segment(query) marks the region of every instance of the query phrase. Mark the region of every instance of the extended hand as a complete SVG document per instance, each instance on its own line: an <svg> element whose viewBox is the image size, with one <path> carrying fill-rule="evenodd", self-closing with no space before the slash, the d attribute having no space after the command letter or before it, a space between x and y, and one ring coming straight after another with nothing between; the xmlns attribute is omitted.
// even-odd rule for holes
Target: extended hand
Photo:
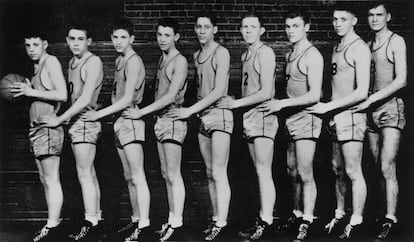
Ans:
<svg viewBox="0 0 414 242"><path fill-rule="evenodd" d="M235 106L235 101L233 97L227 96L222 98L218 101L216 106L219 108L226 109L233 109L237 106Z"/></svg>
<svg viewBox="0 0 414 242"><path fill-rule="evenodd" d="M167 117L172 118L175 120L178 120L185 119L191 116L192 113L190 112L189 108L178 108L170 110L167 114L166 113Z"/></svg>
<svg viewBox="0 0 414 242"><path fill-rule="evenodd" d="M325 103L318 103L310 107L306 108L306 109L309 113L318 114L325 114L330 111L330 109L329 104Z"/></svg>
<svg viewBox="0 0 414 242"><path fill-rule="evenodd" d="M122 117L126 119L140 119L143 115L142 111L137 107L133 107L135 108L129 108L122 112Z"/></svg>
<svg viewBox="0 0 414 242"><path fill-rule="evenodd" d="M14 93L13 97L26 96L32 96L34 90L31 85L31 83L29 79L25 78L25 81L27 82L16 82L12 85L11 90L12 93Z"/></svg>
<svg viewBox="0 0 414 242"><path fill-rule="evenodd" d="M94 110L89 110L91 111L88 111L84 113L80 116L80 119L83 121L95 121L99 119L98 114L98 112Z"/></svg>

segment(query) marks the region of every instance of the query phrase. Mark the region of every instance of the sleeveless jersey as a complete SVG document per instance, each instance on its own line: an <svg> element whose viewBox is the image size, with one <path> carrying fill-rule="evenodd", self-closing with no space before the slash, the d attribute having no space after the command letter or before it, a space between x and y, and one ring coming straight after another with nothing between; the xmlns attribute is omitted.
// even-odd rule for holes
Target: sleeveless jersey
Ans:
<svg viewBox="0 0 414 242"><path fill-rule="evenodd" d="M393 80L395 76L395 72L394 61L392 57L388 56L388 52L391 40L395 33L392 33L390 37L379 47L373 50L373 40L370 45L371 53L371 83L370 87L371 93L373 93L379 90L390 84Z"/></svg>
<svg viewBox="0 0 414 242"><path fill-rule="evenodd" d="M201 50L199 50L198 54L194 61L197 72L196 74L197 82L197 96L198 100L202 99L210 93L215 87L216 70L216 66L213 61L216 55L218 48L225 48L218 44L215 49L207 58L207 59L202 62L200 60L200 56ZM225 80L226 84L226 88L225 93L227 94L228 89L229 73L228 73Z"/></svg>
<svg viewBox="0 0 414 242"><path fill-rule="evenodd" d="M346 56L349 49L352 45L362 41L365 44L361 38L357 38L357 39L346 45L342 50L338 50L338 45L335 46L332 55L332 100L336 100L345 96L355 90L356 86L356 72L355 68L354 63L350 63Z"/></svg>
<svg viewBox="0 0 414 242"><path fill-rule="evenodd" d="M117 66L120 64L118 63L116 64L116 68L115 70L113 87L111 99L113 104L114 103L116 102L120 99L125 95L126 79L126 65L127 67L129 60L134 56L138 56L136 57L141 58L135 53L134 53L126 60L122 66ZM145 70L143 65L141 69L136 78L138 79L131 105L136 105L140 104L143 98L145 82L145 74L146 76Z"/></svg>
<svg viewBox="0 0 414 242"><path fill-rule="evenodd" d="M289 98L301 96L305 94L309 91L309 86L307 73L303 72L300 68L300 62L305 54L314 46L311 45L300 53L293 59L291 59L292 52L288 54L287 60L286 73L287 89L287 94Z"/></svg>
<svg viewBox="0 0 414 242"><path fill-rule="evenodd" d="M244 53L245 57L244 56L244 61L242 58L242 97L244 97L252 95L259 91L261 89L260 70L257 70L255 64L257 56L262 49L265 48L271 48L269 47L268 47L263 44L263 45L259 47L252 53L251 54L249 59L247 59L247 52ZM273 85L272 96L273 96L275 91Z"/></svg>
<svg viewBox="0 0 414 242"><path fill-rule="evenodd" d="M86 57L79 63L73 68L73 63L75 59L74 56L69 64L68 74L69 80L71 100L72 104L76 102L76 100L81 96L84 87L85 81L82 76L82 71L85 64L91 57L95 56L94 54L90 54L90 55ZM98 96L100 92L103 82L103 70L101 68L99 78L96 85L91 101L85 109L85 110L89 108L96 109L97 105Z"/></svg>
<svg viewBox="0 0 414 242"><path fill-rule="evenodd" d="M177 53L176 55L169 60L162 66L163 57L160 58L158 65L156 84L155 99L156 100L160 99L163 96L168 92L171 81L167 74L167 68L173 60L179 56L182 56L181 53ZM184 101L184 97L187 87L187 82L186 79L183 85L177 94L175 98L175 101L169 106L172 107L181 107L181 106Z"/></svg>
<svg viewBox="0 0 414 242"><path fill-rule="evenodd" d="M35 100L31 103L29 112L30 118L31 123L34 124L39 123L38 119L42 116L48 116L55 115L59 111L60 107L60 102L54 101L47 101ZM50 79L49 75L43 75L44 79L42 77L44 67L46 60L51 56L47 55L42 62L40 62L37 72L32 76L31 83L34 89L44 91L53 90L47 87L52 85L52 81Z"/></svg>

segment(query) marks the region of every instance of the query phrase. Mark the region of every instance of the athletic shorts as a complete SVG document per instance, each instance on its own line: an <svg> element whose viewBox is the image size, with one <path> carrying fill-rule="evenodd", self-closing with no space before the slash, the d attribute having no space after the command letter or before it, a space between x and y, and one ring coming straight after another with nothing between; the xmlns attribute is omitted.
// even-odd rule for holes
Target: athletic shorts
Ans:
<svg viewBox="0 0 414 242"><path fill-rule="evenodd" d="M374 111L372 113L368 113L368 130L371 132L378 132L382 128L388 127L395 128L402 130L406 126L406 121L404 113L404 103L402 99L397 97L394 97L379 107Z"/></svg>
<svg viewBox="0 0 414 242"><path fill-rule="evenodd" d="M175 143L179 145L182 145L184 141L187 131L187 122L182 120L174 120L170 118L163 116L156 116L156 121L154 125L154 130L156 138L159 142L164 143L166 142Z"/></svg>
<svg viewBox="0 0 414 242"><path fill-rule="evenodd" d="M99 121L87 122L83 121L78 118L70 127L68 132L70 137L73 144L81 143L85 143L96 144L97 141L101 133L101 124Z"/></svg>
<svg viewBox="0 0 414 242"><path fill-rule="evenodd" d="M145 141L145 123L144 121L140 119L136 120L130 119L124 119L123 117L119 117L114 123L113 130L114 128L114 134L115 144L117 148L122 148L126 145L132 143L141 143Z"/></svg>
<svg viewBox="0 0 414 242"><path fill-rule="evenodd" d="M276 115L271 115L265 116L264 112L260 112L253 108L243 114L243 118L244 138L246 138L249 143L253 143L253 139L260 137L270 138L270 139L274 140L278 127L278 119Z"/></svg>
<svg viewBox="0 0 414 242"><path fill-rule="evenodd" d="M213 108L209 108L200 113L200 119L201 121L199 129L199 133L205 136L210 138L214 131L219 131L227 133L232 134L234 124L233 119L233 114L231 110L225 109Z"/></svg>
<svg viewBox="0 0 414 242"><path fill-rule="evenodd" d="M286 129L288 130L289 136L292 140L309 139L318 139L321 132L322 120L318 117L305 111L300 111L296 113L289 116L286 120Z"/></svg>
<svg viewBox="0 0 414 242"><path fill-rule="evenodd" d="M334 136L337 141L363 141L365 136L365 132L367 128L367 117L365 113L353 113L349 110L345 110L335 115L329 124L328 131L330 133Z"/></svg>
<svg viewBox="0 0 414 242"><path fill-rule="evenodd" d="M36 158L44 156L59 156L62 150L64 138L64 134L63 127L59 126L55 128L39 127L34 126L30 128L29 133L30 146L31 150Z"/></svg>

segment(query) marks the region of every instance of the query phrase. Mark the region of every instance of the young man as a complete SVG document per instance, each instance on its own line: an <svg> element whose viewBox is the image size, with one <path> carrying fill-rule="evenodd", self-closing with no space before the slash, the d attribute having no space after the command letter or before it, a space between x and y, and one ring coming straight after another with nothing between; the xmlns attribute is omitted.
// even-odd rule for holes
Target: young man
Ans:
<svg viewBox="0 0 414 242"><path fill-rule="evenodd" d="M218 30L216 17L214 13L210 11L200 11L195 18L195 30L201 49L197 51L193 54L196 70L198 102L188 108L182 108L177 110L174 114L175 118L182 119L189 118L192 114L199 113L201 121L198 137L201 153L205 162L210 196L213 212L211 225L205 231L205 240L210 241L216 238L227 224L227 220L231 193L227 173L227 168L229 159L231 135L233 128L233 115L231 110L219 108L216 105L218 100L227 95L229 78L230 58L229 51L214 40L214 36Z"/></svg>
<svg viewBox="0 0 414 242"><path fill-rule="evenodd" d="M293 196L294 203L293 212L294 219L290 221L287 225L298 222L300 224L297 236L297 240L304 240L307 236L309 227L313 221L313 215L317 193L316 186L313 174L313 160L316 146L316 142L320 134L322 120L318 117L305 111L305 108L318 102L320 98L322 85L323 73L323 57L315 46L308 40L307 35L310 27L309 16L305 11L296 10L289 13L285 20L285 29L288 39L293 45L293 50L289 52L286 56L287 99L278 100L274 99L259 106L259 110L269 114L280 111L285 111L287 115L286 122L286 127L289 133L291 140L289 147L287 156L288 170L292 180ZM303 202L301 198L303 193Z"/></svg>
<svg viewBox="0 0 414 242"><path fill-rule="evenodd" d="M359 112L368 111L369 122L368 137L370 145L370 149L376 162L381 170L381 191L386 204L386 209L385 218L381 219L381 229L376 237L379 239L386 239L392 228L397 222L396 211L398 200L398 194L399 190L396 172L396 159L399 148L401 133L406 123L404 112L404 104L402 99L398 96L398 91L405 87L407 82L406 44L403 38L399 35L391 31L388 27L388 23L391 19L391 14L388 5L382 2L376 2L371 5L368 12L368 24L375 34L375 38L369 43L372 55L372 77L370 95L367 100L356 107L354 111Z"/></svg>
<svg viewBox="0 0 414 242"><path fill-rule="evenodd" d="M331 101L327 103L319 103L309 108L310 113L321 114L334 113L333 119L331 120L330 127L335 134L335 140L333 143L333 157L332 161L336 179L335 187L336 191L337 207L335 211L335 217L325 227L329 233L338 228L340 220L343 221L345 213L345 199L346 190L345 172L351 180L352 186L352 203L353 213L348 223L339 236L340 239L344 239L351 238L357 229L359 229L363 221L363 212L367 193L365 180L362 171L361 163L362 159L363 143L366 127L366 115L362 113L353 113L350 109L354 106L363 101L367 97L369 85L370 52L368 47L364 41L356 34L354 28L358 20L354 10L347 5L336 5L333 14L333 25L335 32L340 36L340 41L334 48L332 56L332 94Z"/></svg>
<svg viewBox="0 0 414 242"><path fill-rule="evenodd" d="M85 220L78 233L70 236L73 241L91 241L97 237L98 227L97 227L100 216L100 197L99 186L94 166L94 162L96 150L96 142L101 131L101 126L100 122L86 122L80 119L80 115L90 109L96 109L98 97L103 81L103 66L99 57L91 53L88 48L92 41L86 26L79 25L71 27L66 38L68 45L74 56L69 63L68 75L72 105L69 109L59 116L46 116L41 119L46 127L56 127L67 121L72 120L69 130L69 134L71 139L78 177L81 187L85 213Z"/></svg>
<svg viewBox="0 0 414 242"><path fill-rule="evenodd" d="M132 210L131 223L118 230L119 236L128 241L135 241L142 237L148 229L150 224L149 216L150 202L150 194L146 179L144 168L144 154L142 144L145 140L145 124L143 120L139 119L135 120L127 119L121 116L121 112L129 107L138 107L143 98L145 82L145 69L143 61L138 54L134 51L132 46L134 39L133 31L131 23L127 20L122 20L114 24L111 39L115 49L120 55L115 62L115 67L114 82L112 92L112 105L98 111L91 110L85 113L81 119L84 121L94 121L111 114L115 114L114 129L116 147L124 170L124 174L129 192Z"/></svg>
<svg viewBox="0 0 414 242"><path fill-rule="evenodd" d="M47 207L48 209L48 219L46 224L41 230L37 232L33 238L33 242L42 241L49 241L58 240L61 208L63 203L63 194L59 174L60 156L63 144L63 138L64 134L62 126L57 126L53 128L41 127L41 116L46 115L55 116L59 110L62 102L67 101L67 96L66 83L62 71L61 65L57 58L47 53L48 42L40 29L32 28L25 36L24 43L27 54L34 64L34 73L31 81L26 79L27 83L15 83L12 89L14 97L23 96L31 97L32 101L30 107L30 129L29 136L31 148L34 154L35 160L39 173L40 180L44 188Z"/></svg>
<svg viewBox="0 0 414 242"><path fill-rule="evenodd" d="M142 109L130 109L124 112L123 117L130 119L138 119L145 115L152 113L156 113L156 122L154 126L154 130L157 140L157 145L163 178L165 179L167 191L169 207L169 213L168 222L164 224L159 232L159 241L175 240L182 234L184 204L185 200L185 189L183 179L181 173L182 147L187 131L187 125L186 121L176 120L166 116L168 112L182 106L187 86L187 60L176 48L175 44L180 38L178 22L172 18L164 18L159 21L157 31L157 42L162 53L158 65L156 82L155 101L151 104Z"/></svg>
<svg viewBox="0 0 414 242"><path fill-rule="evenodd" d="M272 49L264 44L260 39L265 30L261 17L256 12L248 12L242 19L241 32L242 36L248 47L247 51L243 53L241 57L242 65L242 98L236 100L229 97L223 98L218 104L218 108L231 109L243 107L249 110L243 114L243 120L244 134L247 140L250 153L258 176L260 192L260 202L261 206L259 216L254 226L247 230L240 233L241 236L252 240L259 240L269 229L269 225L273 224L273 211L276 198L276 194L272 174L272 166L274 146L274 138L276 134L278 126L278 121L276 115L271 115L265 116L265 113L257 110L256 107L274 96L275 92L275 65L276 67L275 55Z"/></svg>

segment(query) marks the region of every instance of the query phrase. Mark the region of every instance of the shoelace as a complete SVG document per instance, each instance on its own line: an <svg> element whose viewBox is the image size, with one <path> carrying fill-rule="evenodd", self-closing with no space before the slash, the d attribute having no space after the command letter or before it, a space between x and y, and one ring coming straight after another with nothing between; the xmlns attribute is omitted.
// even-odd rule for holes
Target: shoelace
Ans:
<svg viewBox="0 0 414 242"><path fill-rule="evenodd" d="M49 231L49 230L46 226L44 227L43 227L33 239L34 242L36 242L40 240L46 236L47 236L47 235Z"/></svg>
<svg viewBox="0 0 414 242"><path fill-rule="evenodd" d="M297 236L297 239L302 240L303 240L307 237L307 233L308 231L309 225L305 224L301 224L299 228L299 232Z"/></svg>
<svg viewBox="0 0 414 242"><path fill-rule="evenodd" d="M286 221L286 222L278 226L278 229L281 230L285 230L292 226L295 222L296 218L292 217L289 217Z"/></svg>
<svg viewBox="0 0 414 242"><path fill-rule="evenodd" d="M166 223L162 225L160 230L154 232L156 233L161 237L163 237L167 231L170 226L168 223Z"/></svg>
<svg viewBox="0 0 414 242"><path fill-rule="evenodd" d="M328 233L329 234L330 234L335 226L339 221L339 220L340 219L334 218L326 225L325 224L325 229Z"/></svg>
<svg viewBox="0 0 414 242"><path fill-rule="evenodd" d="M221 232L222 228L217 226L214 226L211 230L209 234L205 237L205 240L210 241L214 240L219 233Z"/></svg>
<svg viewBox="0 0 414 242"><path fill-rule="evenodd" d="M174 231L174 229L170 226L168 226L166 231L160 240L162 242L168 240L172 235Z"/></svg>
<svg viewBox="0 0 414 242"><path fill-rule="evenodd" d="M127 242L134 241L138 239L139 235L141 232L141 230L137 228L136 228L132 234L123 241Z"/></svg>
<svg viewBox="0 0 414 242"><path fill-rule="evenodd" d="M85 237L86 237L86 236L88 233L90 229L91 228L87 226L83 226L78 234L74 236L74 240L79 240Z"/></svg>
<svg viewBox="0 0 414 242"><path fill-rule="evenodd" d="M120 233L125 232L132 228L135 224L134 222L130 222L130 223L121 228L116 232Z"/></svg>
<svg viewBox="0 0 414 242"><path fill-rule="evenodd" d="M354 227L350 224L347 224L343 232L339 237L341 239L350 238L351 232L353 228Z"/></svg>
<svg viewBox="0 0 414 242"><path fill-rule="evenodd" d="M259 239L262 235L264 231L265 227L266 226L261 225L257 225L255 231L250 237L251 239L255 240Z"/></svg>
<svg viewBox="0 0 414 242"><path fill-rule="evenodd" d="M215 223L216 222L211 222L208 226L208 228L204 230L203 231L204 235L205 235L209 234L213 227L214 227Z"/></svg>
<svg viewBox="0 0 414 242"><path fill-rule="evenodd" d="M383 239L387 237L391 229L392 225L391 223L385 223L382 225L382 229L379 235L378 234L378 238Z"/></svg>

